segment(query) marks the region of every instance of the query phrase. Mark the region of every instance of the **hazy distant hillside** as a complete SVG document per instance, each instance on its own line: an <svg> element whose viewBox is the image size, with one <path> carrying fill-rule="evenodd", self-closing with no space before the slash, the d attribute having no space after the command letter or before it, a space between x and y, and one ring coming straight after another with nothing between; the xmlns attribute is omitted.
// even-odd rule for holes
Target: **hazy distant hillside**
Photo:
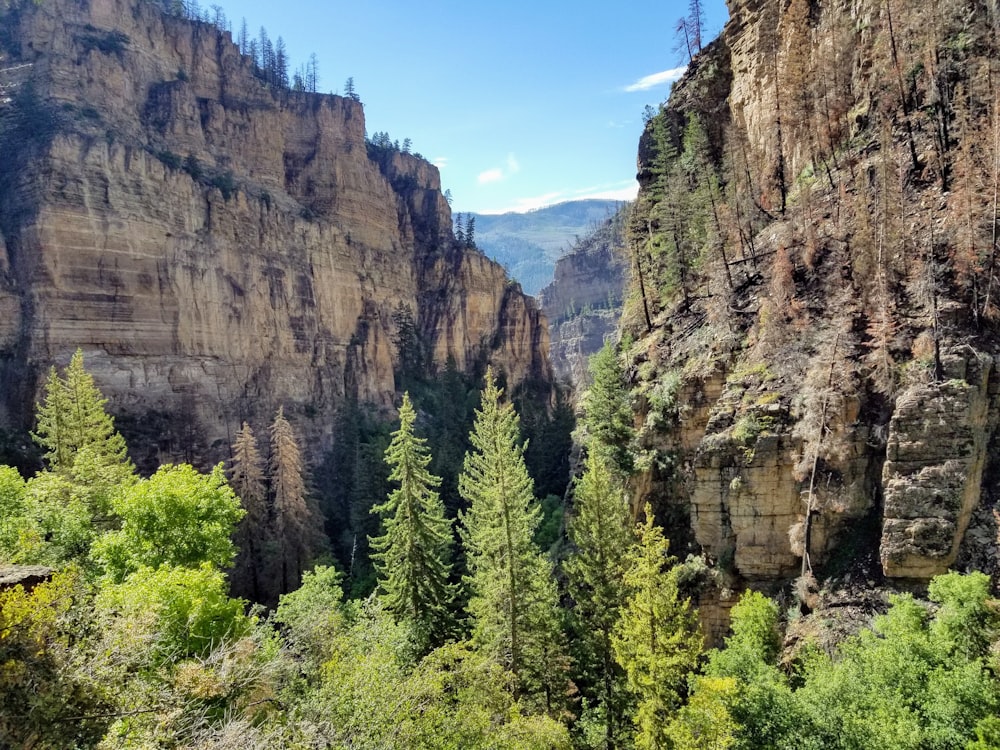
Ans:
<svg viewBox="0 0 1000 750"><path fill-rule="evenodd" d="M512 277L521 283L523 291L534 296L553 279L555 261L569 250L574 243L610 217L615 211L620 202L608 200L582 200L567 202L525 213L487 214L475 214L476 244L487 255L505 266Z"/></svg>

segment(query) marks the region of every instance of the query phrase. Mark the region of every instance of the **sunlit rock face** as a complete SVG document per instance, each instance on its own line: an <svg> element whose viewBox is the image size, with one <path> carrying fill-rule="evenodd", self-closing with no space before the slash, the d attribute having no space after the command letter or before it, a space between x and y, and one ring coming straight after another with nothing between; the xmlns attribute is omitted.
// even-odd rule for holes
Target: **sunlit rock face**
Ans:
<svg viewBox="0 0 1000 750"><path fill-rule="evenodd" d="M536 305L506 280L503 269L476 252L453 247L450 211L435 167L415 156L396 152L368 154L363 106L352 98L271 90L256 77L227 32L163 14L154 2L52 0L41 4L25 3L0 13L0 67L24 66L1 109L3 170L0 180L0 420L16 425L27 425L41 378L51 364L64 364L78 346L116 413L168 459L195 442L200 459L220 457L243 419L263 424L279 403L296 418L313 452L328 445L335 411L347 396L386 408L396 392L398 310L409 309L434 368L443 368L449 357L464 371L492 361L512 384L551 382L546 325Z"/></svg>

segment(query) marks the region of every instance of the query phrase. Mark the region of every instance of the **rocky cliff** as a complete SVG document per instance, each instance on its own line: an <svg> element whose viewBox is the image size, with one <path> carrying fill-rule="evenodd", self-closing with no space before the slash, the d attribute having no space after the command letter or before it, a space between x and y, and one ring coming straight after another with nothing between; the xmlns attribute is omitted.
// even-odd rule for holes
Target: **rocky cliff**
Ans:
<svg viewBox="0 0 1000 750"><path fill-rule="evenodd" d="M628 265L624 255L624 229L630 205L625 205L577 241L568 252L556 261L553 281L541 290L538 299L550 325L551 357L553 368L558 378L580 387L586 382L589 357L600 349L617 328L628 276Z"/></svg>
<svg viewBox="0 0 1000 750"><path fill-rule="evenodd" d="M854 575L920 582L955 565L993 570L996 558L995 491L998 451L998 354L997 197L1000 119L995 74L998 19L991 4L943 1L929 7L873 0L732 0L731 19L720 38L700 53L643 135L639 150L640 197L629 230L629 253L639 260L622 326L634 343L624 351L640 408L637 424L647 469L636 483L635 502L653 501L678 550L705 554L723 574L721 592L748 582L767 589L795 578ZM706 612L727 598L718 591L705 593Z"/></svg>
<svg viewBox="0 0 1000 750"><path fill-rule="evenodd" d="M408 308L435 368L451 358L465 371L490 360L507 373L510 382L551 381L545 322L534 303L506 280L503 269L477 252L456 248L437 168L410 154L369 150L362 105L353 99L272 89L261 81L226 31L169 15L152 0L48 0L0 9L0 67L20 71L0 103L0 421L27 425L41 376L52 363L65 363L77 346L124 423L148 429L168 458L180 447L170 434L198 434L210 456L218 456L243 418L265 422L278 403L297 416L313 451L329 442L333 412L346 394L382 406L392 403L398 359L394 313Z"/></svg>

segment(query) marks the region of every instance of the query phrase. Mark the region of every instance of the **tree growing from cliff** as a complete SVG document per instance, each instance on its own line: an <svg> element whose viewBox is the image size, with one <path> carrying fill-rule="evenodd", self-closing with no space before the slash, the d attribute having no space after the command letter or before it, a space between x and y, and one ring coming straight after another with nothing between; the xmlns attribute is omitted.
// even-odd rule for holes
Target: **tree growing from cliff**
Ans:
<svg viewBox="0 0 1000 750"><path fill-rule="evenodd" d="M668 543L661 528L655 525L650 508L646 507L646 522L638 528L638 544L628 557L625 581L629 594L612 640L615 657L626 673L628 685L636 697L637 705L633 720L637 729L636 746L642 750L667 750L673 746L666 731L672 716L681 705L685 680L697 664L702 644L695 613L688 600L681 598L674 558L668 555Z"/></svg>
<svg viewBox="0 0 1000 750"><path fill-rule="evenodd" d="M540 507L533 495L533 482L526 469L518 416L511 403L502 401L502 392L496 383L492 368L488 368L481 402L470 439L474 449L466 454L463 471L459 478L459 492L471 506L460 517L469 573L466 579L471 594L468 607L473 626L473 644L515 675L519 693L543 698L547 708L553 707L565 692L565 664L557 613L557 593L551 564L532 540L540 520Z"/></svg>
<svg viewBox="0 0 1000 750"><path fill-rule="evenodd" d="M287 592L297 588L311 552L309 540L314 519L306 500L306 488L304 478L304 467L299 446L291 426L283 412L283 407L279 407L270 430L271 455L270 460L270 473L275 521L275 529L280 552L280 572L283 592Z"/></svg>
<svg viewBox="0 0 1000 750"><path fill-rule="evenodd" d="M411 622L424 646L440 645L451 628L449 608L454 593L449 582L451 568L451 521L445 518L444 507L437 490L441 480L427 469L432 460L425 440L413 434L416 415L408 393L404 393L399 413L400 425L385 453L385 461L391 468L389 480L398 484L386 501L371 510L382 518L383 535L370 540L383 601L387 609L401 619Z"/></svg>
<svg viewBox="0 0 1000 750"><path fill-rule="evenodd" d="M583 652L593 660L585 665L588 673L582 681L593 680L597 701L604 719L604 747L609 750L618 745L623 727L627 701L624 686L624 675L612 649L612 633L619 619L626 594L624 577L626 559L635 540L631 527L626 496L620 481L608 467L604 455L593 451L587 456L586 470L573 489L573 512L569 519L567 531L574 548L565 565L570 594L575 602L573 613L580 638L587 643Z"/></svg>

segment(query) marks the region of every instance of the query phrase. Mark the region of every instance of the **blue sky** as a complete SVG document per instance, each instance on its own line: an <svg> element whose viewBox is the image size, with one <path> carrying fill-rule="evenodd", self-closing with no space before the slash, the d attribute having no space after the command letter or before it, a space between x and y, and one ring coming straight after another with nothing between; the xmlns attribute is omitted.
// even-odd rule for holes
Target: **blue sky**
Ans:
<svg viewBox="0 0 1000 750"><path fill-rule="evenodd" d="M380 0L375 3L347 3L312 0L276 3L271 0L221 2L236 32L244 16L252 33L265 26L271 39L284 38L294 69L314 51L319 59L320 91L339 93L350 75L365 106L367 132L387 131L393 139L411 138L414 150L440 166L443 186L453 192L453 211L497 212L529 209L582 197L628 197L634 193L635 158L645 104L657 105L669 95L671 72L686 61L675 49L675 22L689 11L687 1L632 0L622 4L557 0L486 2ZM724 0L702 0L707 14L705 42L717 35L727 16Z"/></svg>

